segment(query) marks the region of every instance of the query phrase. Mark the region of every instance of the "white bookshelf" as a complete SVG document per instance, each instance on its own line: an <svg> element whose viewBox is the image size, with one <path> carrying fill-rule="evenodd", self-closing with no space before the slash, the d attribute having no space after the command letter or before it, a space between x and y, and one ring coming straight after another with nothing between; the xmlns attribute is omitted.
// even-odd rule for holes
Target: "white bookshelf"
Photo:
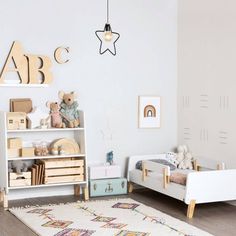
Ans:
<svg viewBox="0 0 236 236"><path fill-rule="evenodd" d="M32 129L16 130L7 130L7 133L30 133L34 132L32 133L39 132L59 132L74 131L84 131L84 128L53 128L43 129L37 128L39 129Z"/></svg>
<svg viewBox="0 0 236 236"><path fill-rule="evenodd" d="M80 157L84 157L87 155L83 154L77 154L75 155L54 155L44 156L40 156L24 157L16 157L12 158L10 157L9 156L8 161L17 160L33 160L46 159L50 159L65 158Z"/></svg>
<svg viewBox="0 0 236 236"><path fill-rule="evenodd" d="M24 190L37 188L42 189L50 187L75 185L75 194L79 195L81 187L83 190L85 200L89 199L88 198L88 179L86 147L86 140L85 119L83 111L79 111L80 119L80 128L65 128L57 129L59 128L39 129L11 130L7 130L6 116L7 112L0 112L0 173L0 198L3 202L4 207L8 207L8 195L11 190L15 190L19 189ZM84 181L79 181L73 182L46 184L25 186L9 187L8 172L8 167L9 161L18 160L31 160L48 159L69 158L73 158L84 159ZM29 142L33 142L34 140L51 141L55 139L62 138L72 138L76 140L80 147L80 153L73 155L51 155L43 156L21 157L8 157L8 151L7 142L8 138L12 138L14 137L20 137L24 141Z"/></svg>

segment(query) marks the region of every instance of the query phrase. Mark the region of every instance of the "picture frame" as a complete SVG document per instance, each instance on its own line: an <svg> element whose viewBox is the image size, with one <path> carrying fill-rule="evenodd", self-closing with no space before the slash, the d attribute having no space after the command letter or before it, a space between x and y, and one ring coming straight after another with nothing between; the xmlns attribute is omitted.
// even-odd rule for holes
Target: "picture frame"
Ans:
<svg viewBox="0 0 236 236"><path fill-rule="evenodd" d="M139 96L138 99L138 127L141 128L160 128L161 126L161 100L160 96Z"/></svg>

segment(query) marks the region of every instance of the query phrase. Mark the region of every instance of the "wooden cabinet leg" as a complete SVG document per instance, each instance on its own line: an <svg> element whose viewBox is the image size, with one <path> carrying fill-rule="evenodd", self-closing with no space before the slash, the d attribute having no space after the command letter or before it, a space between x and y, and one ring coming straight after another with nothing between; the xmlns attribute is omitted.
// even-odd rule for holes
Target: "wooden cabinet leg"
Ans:
<svg viewBox="0 0 236 236"><path fill-rule="evenodd" d="M130 181L128 184L128 193L132 193L133 191L133 185Z"/></svg>
<svg viewBox="0 0 236 236"><path fill-rule="evenodd" d="M89 200L89 192L88 187L83 187L84 200L86 201Z"/></svg>
<svg viewBox="0 0 236 236"><path fill-rule="evenodd" d="M187 217L191 219L192 218L193 218L195 207L196 201L195 200L191 200L189 206L188 204Z"/></svg>
<svg viewBox="0 0 236 236"><path fill-rule="evenodd" d="M4 192L0 191L0 202L3 202L3 193Z"/></svg>
<svg viewBox="0 0 236 236"><path fill-rule="evenodd" d="M76 196L80 196L80 185L75 185L74 188L74 195Z"/></svg>
<svg viewBox="0 0 236 236"><path fill-rule="evenodd" d="M4 190L3 195L3 206L4 208L8 208L8 198L6 193L5 192Z"/></svg>

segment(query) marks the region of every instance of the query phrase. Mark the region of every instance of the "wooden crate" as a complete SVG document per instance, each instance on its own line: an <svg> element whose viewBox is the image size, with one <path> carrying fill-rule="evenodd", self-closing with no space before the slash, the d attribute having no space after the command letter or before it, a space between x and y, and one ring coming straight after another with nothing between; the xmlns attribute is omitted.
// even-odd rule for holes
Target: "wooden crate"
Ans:
<svg viewBox="0 0 236 236"><path fill-rule="evenodd" d="M31 172L22 172L22 174L13 173L9 173L9 185L10 187L25 186L30 186L31 184Z"/></svg>
<svg viewBox="0 0 236 236"><path fill-rule="evenodd" d="M79 182L84 181L84 175L69 175L67 176L57 176L49 177L45 177L45 184L51 184L60 183L75 182Z"/></svg>
<svg viewBox="0 0 236 236"><path fill-rule="evenodd" d="M84 168L82 167L71 167L67 168L63 168L49 169L45 169L45 177L52 176L59 176L63 174L64 175L72 175L83 174L84 172Z"/></svg>
<svg viewBox="0 0 236 236"><path fill-rule="evenodd" d="M62 159L57 158L59 159L54 159L42 160L42 161L45 166L45 178L44 183L47 184L63 183L70 182L77 182L84 181L84 160L80 160L72 158L60 158Z"/></svg>
<svg viewBox="0 0 236 236"><path fill-rule="evenodd" d="M80 166L84 166L84 160L81 160L69 158L59 158L55 159L51 159L43 160L43 162L45 165L45 169L48 168L48 169L52 168L56 168L71 167Z"/></svg>

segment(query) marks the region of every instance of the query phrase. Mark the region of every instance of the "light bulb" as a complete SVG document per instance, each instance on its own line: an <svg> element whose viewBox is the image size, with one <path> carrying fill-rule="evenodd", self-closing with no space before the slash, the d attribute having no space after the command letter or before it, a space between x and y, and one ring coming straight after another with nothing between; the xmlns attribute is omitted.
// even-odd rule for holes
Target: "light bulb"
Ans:
<svg viewBox="0 0 236 236"><path fill-rule="evenodd" d="M107 42L111 41L113 36L111 31L105 31L104 36L105 41L109 41Z"/></svg>

